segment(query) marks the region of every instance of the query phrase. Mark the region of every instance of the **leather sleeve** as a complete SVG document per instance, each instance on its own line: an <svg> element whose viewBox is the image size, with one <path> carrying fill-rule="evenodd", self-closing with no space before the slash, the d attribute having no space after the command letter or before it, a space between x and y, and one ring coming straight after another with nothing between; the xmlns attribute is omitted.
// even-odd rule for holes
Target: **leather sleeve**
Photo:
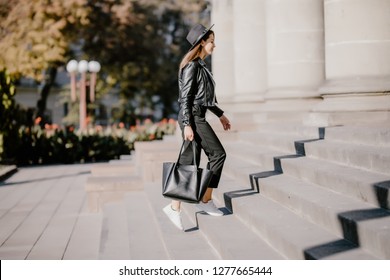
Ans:
<svg viewBox="0 0 390 280"><path fill-rule="evenodd" d="M215 105L216 106L207 107L210 111L214 113L218 118L222 116L224 113L224 111L217 106Z"/></svg>
<svg viewBox="0 0 390 280"><path fill-rule="evenodd" d="M180 104L182 115L183 113L182 119L182 123L184 126L189 125L192 118L192 107L193 103L197 90L197 76L198 66L196 62L191 62L182 69L182 84L180 94Z"/></svg>

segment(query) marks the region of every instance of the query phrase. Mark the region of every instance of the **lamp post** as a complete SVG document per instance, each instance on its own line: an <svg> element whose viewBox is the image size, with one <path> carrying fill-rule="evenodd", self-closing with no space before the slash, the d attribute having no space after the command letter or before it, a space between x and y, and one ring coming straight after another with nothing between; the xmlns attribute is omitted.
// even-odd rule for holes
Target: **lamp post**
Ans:
<svg viewBox="0 0 390 280"><path fill-rule="evenodd" d="M91 74L90 75L90 98L91 102L94 102L95 98L95 94L96 78L98 72L100 71L101 67L100 63L96 61L90 61L88 64L88 69Z"/></svg>
<svg viewBox="0 0 390 280"><path fill-rule="evenodd" d="M78 63L75 59L68 62L66 69L70 73L71 83L71 99L73 103L77 100L76 87L76 73L79 72L81 76L80 81L79 111L79 125L80 129L84 130L87 125L86 121L87 115L86 84L87 86L87 72L90 71L90 101L94 103L95 97L96 74L100 71L101 67L98 61L90 61L82 60Z"/></svg>

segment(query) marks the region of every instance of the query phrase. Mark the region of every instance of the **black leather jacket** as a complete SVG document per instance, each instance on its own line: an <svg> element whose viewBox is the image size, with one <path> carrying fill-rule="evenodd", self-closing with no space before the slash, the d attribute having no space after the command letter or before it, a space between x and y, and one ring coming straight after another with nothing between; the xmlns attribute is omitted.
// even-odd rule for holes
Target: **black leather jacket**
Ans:
<svg viewBox="0 0 390 280"><path fill-rule="evenodd" d="M216 116L221 117L224 112L215 104L217 103L215 95L215 83L212 74L208 69L204 61L199 58L199 59L189 62L184 68L180 70L178 79L179 83L179 96L180 110L182 125L190 125L193 115L193 109L194 105L198 105L202 108L206 108L213 112Z"/></svg>

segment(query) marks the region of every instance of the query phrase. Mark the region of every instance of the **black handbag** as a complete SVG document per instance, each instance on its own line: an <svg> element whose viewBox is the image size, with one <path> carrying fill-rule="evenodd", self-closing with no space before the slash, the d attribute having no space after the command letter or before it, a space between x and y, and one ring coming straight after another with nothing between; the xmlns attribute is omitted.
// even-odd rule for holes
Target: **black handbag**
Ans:
<svg viewBox="0 0 390 280"><path fill-rule="evenodd" d="M191 142L194 160L193 165L184 165L179 163L183 150L185 142L183 142L178 158L176 162L163 162L162 187L162 193L164 197L188 203L199 203L208 187L213 174L211 170L199 168L196 159L196 152L195 147L196 143Z"/></svg>

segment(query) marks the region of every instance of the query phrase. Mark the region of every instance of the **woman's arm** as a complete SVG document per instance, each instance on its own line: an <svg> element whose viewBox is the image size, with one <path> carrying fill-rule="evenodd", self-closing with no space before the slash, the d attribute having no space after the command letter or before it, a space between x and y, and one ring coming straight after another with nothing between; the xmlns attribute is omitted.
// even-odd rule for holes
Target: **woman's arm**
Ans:
<svg viewBox="0 0 390 280"><path fill-rule="evenodd" d="M197 62L191 62L183 68L180 79L181 79L181 83L180 96L179 100L181 109L182 117L182 122L183 126L189 126L191 122L192 114L192 108L197 88Z"/></svg>
<svg viewBox="0 0 390 280"><path fill-rule="evenodd" d="M206 107L219 118L224 114L224 111L217 106L216 105L214 106Z"/></svg>

